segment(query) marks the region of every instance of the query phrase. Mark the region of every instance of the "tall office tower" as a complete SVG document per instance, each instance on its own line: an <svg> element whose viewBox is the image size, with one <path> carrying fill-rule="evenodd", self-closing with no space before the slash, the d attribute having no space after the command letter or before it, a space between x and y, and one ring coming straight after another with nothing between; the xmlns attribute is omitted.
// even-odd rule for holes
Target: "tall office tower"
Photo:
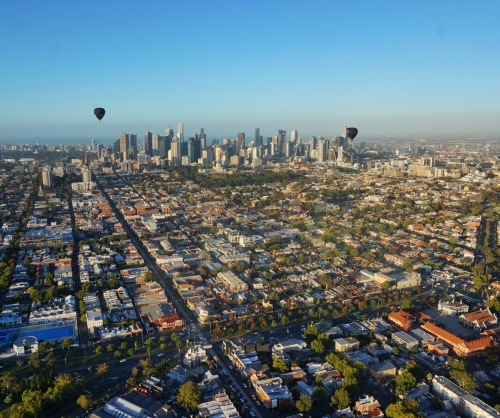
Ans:
<svg viewBox="0 0 500 418"><path fill-rule="evenodd" d="M262 136L260 136L260 128L255 128L255 135L254 142L254 146L258 147L262 145Z"/></svg>
<svg viewBox="0 0 500 418"><path fill-rule="evenodd" d="M163 159L166 158L168 150L167 147L168 139L167 141L167 136L158 136L158 156Z"/></svg>
<svg viewBox="0 0 500 418"><path fill-rule="evenodd" d="M279 140L278 136L272 136L271 139L269 151L271 155L273 155L278 154L279 148Z"/></svg>
<svg viewBox="0 0 500 418"><path fill-rule="evenodd" d="M295 144L289 141L286 141L285 144L285 157L288 158L292 157L293 156L294 146Z"/></svg>
<svg viewBox="0 0 500 418"><path fill-rule="evenodd" d="M46 165L45 165L42 170L42 185L44 188L48 188L52 187L52 170L50 166Z"/></svg>
<svg viewBox="0 0 500 418"><path fill-rule="evenodd" d="M187 148L188 164L191 164L196 161L195 158L195 139L194 137L190 137L188 140L187 144Z"/></svg>
<svg viewBox="0 0 500 418"><path fill-rule="evenodd" d="M91 146L91 150L92 152L96 152L97 150L97 146L95 138L93 138L92 141Z"/></svg>
<svg viewBox="0 0 500 418"><path fill-rule="evenodd" d="M151 156L152 144L152 133L148 130L144 136L144 151L146 154Z"/></svg>
<svg viewBox="0 0 500 418"><path fill-rule="evenodd" d="M180 138L174 137L171 144L171 148L169 152L169 157L170 165L176 166L180 165L181 157L181 153L179 139Z"/></svg>
<svg viewBox="0 0 500 418"><path fill-rule="evenodd" d="M215 161L216 165L220 165L222 161L222 149L220 146L216 146L215 149Z"/></svg>
<svg viewBox="0 0 500 418"><path fill-rule="evenodd" d="M318 162L322 163L326 161L326 146L325 139L322 137L318 137L317 150L317 154L316 154Z"/></svg>
<svg viewBox="0 0 500 418"><path fill-rule="evenodd" d="M184 140L184 133L183 135L184 127L183 122L179 122L178 125L178 129L177 136L180 142L182 143Z"/></svg>
<svg viewBox="0 0 500 418"><path fill-rule="evenodd" d="M337 163L342 163L343 161L343 146L339 146L341 147L338 147L337 156Z"/></svg>
<svg viewBox="0 0 500 418"><path fill-rule="evenodd" d="M135 133L129 135L129 146L128 153L131 160L136 160L137 156L137 134Z"/></svg>
<svg viewBox="0 0 500 418"><path fill-rule="evenodd" d="M312 151L316 149L317 140L315 136L310 136L309 143L309 147L310 151Z"/></svg>
<svg viewBox="0 0 500 418"><path fill-rule="evenodd" d="M287 145L286 132L285 130L279 130L278 133L278 154L281 158L282 157L286 156L286 149Z"/></svg>
<svg viewBox="0 0 500 418"><path fill-rule="evenodd" d="M152 139L150 153L149 155L154 156L158 156L159 154L159 135L157 134L152 134Z"/></svg>
<svg viewBox="0 0 500 418"><path fill-rule="evenodd" d="M91 181L91 169L90 169L87 167L82 167L81 172L82 170L82 182L85 183L90 183Z"/></svg>
<svg viewBox="0 0 500 418"><path fill-rule="evenodd" d="M245 141L245 135L243 132L239 132L240 133L237 133L236 152L237 154L243 147L244 149Z"/></svg>
<svg viewBox="0 0 500 418"><path fill-rule="evenodd" d="M206 134L203 127L202 129L201 127L200 132L200 145L202 150L205 150L206 148Z"/></svg>
<svg viewBox="0 0 500 418"><path fill-rule="evenodd" d="M174 136L174 132L172 128L169 126L167 129L166 127L165 136L171 140L172 140Z"/></svg>
<svg viewBox="0 0 500 418"><path fill-rule="evenodd" d="M129 159L128 158L129 138L129 135L125 133L121 133L119 137L119 151L121 155L123 160Z"/></svg>
<svg viewBox="0 0 500 418"><path fill-rule="evenodd" d="M298 141L298 133L296 129L293 129L291 133L291 142L293 142L297 143Z"/></svg>
<svg viewBox="0 0 500 418"><path fill-rule="evenodd" d="M327 160L330 161L335 161L336 159L335 149L331 147L329 147L327 151Z"/></svg>

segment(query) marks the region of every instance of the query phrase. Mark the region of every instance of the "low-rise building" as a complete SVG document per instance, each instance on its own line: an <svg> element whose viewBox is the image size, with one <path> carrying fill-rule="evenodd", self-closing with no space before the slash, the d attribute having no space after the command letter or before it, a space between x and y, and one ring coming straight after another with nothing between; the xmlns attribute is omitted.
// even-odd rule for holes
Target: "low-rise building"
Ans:
<svg viewBox="0 0 500 418"><path fill-rule="evenodd" d="M38 351L38 341L36 337L30 336L26 336L18 339L13 342L13 349L17 356L30 354L34 353Z"/></svg>
<svg viewBox="0 0 500 418"><path fill-rule="evenodd" d="M498 320L495 314L491 312L489 308L486 309L464 314L460 315L459 322L468 327L473 328L478 331L481 331L490 327L497 324Z"/></svg>
<svg viewBox="0 0 500 418"><path fill-rule="evenodd" d="M207 360L206 350L200 345L196 345L188 349L182 363L188 367L195 367Z"/></svg>
<svg viewBox="0 0 500 418"><path fill-rule="evenodd" d="M293 401L292 395L286 386L282 386L282 380L278 376L273 378L265 379L255 382L254 386L256 390L257 396L267 409L281 407L285 409L292 405Z"/></svg>
<svg viewBox="0 0 500 418"><path fill-rule="evenodd" d="M373 410L374 410L381 407L380 403L372 396L365 395L365 397L360 399L356 402L355 407L359 412L363 414L368 413Z"/></svg>
<svg viewBox="0 0 500 418"><path fill-rule="evenodd" d="M371 365L369 368L369 372L372 377L378 382L388 381L395 379L397 371L396 367L391 361L387 360L383 362Z"/></svg>
<svg viewBox="0 0 500 418"><path fill-rule="evenodd" d="M469 309L468 305L465 304L461 302L447 301L440 301L438 305L438 310L446 315L451 316L458 316L462 314L467 313Z"/></svg>
<svg viewBox="0 0 500 418"><path fill-rule="evenodd" d="M417 348L419 344L419 341L415 338L403 331L399 331L392 334L392 340L398 344L398 345L402 346L407 349L410 349Z"/></svg>
<svg viewBox="0 0 500 418"><path fill-rule="evenodd" d="M391 312L388 317L388 320L397 326L405 331L409 331L416 319L414 316L404 311L399 311L395 312Z"/></svg>
<svg viewBox="0 0 500 418"><path fill-rule="evenodd" d="M353 338L339 338L334 340L335 348L336 351L341 352L345 352L353 350L358 350L359 348L359 341Z"/></svg>
<svg viewBox="0 0 500 418"><path fill-rule="evenodd" d="M424 330L437 337L437 339L450 346L459 357L464 357L480 353L493 344L493 340L490 336L471 341L466 341L430 322L428 322L422 326Z"/></svg>
<svg viewBox="0 0 500 418"><path fill-rule="evenodd" d="M448 400L459 413L472 418L500 418L500 413L493 408L463 389L458 386L443 376L435 376L432 382L434 394L444 400Z"/></svg>

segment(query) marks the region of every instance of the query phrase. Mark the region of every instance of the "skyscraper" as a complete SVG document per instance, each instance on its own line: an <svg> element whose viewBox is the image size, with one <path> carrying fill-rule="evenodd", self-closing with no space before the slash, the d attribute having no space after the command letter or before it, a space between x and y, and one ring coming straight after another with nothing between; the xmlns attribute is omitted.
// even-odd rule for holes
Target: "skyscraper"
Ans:
<svg viewBox="0 0 500 418"><path fill-rule="evenodd" d="M52 187L52 169L50 166L46 165L45 165L42 170L42 185L43 187L48 188Z"/></svg>
<svg viewBox="0 0 500 418"><path fill-rule="evenodd" d="M178 125L178 129L177 136L180 142L182 143L184 140L184 133L183 135L184 127L183 122L179 122Z"/></svg>
<svg viewBox="0 0 500 418"><path fill-rule="evenodd" d="M291 142L296 142L294 143L298 142L298 133L296 129L293 129L291 133Z"/></svg>
<svg viewBox="0 0 500 418"><path fill-rule="evenodd" d="M128 157L129 139L129 135L125 133L121 133L119 137L119 151L121 155L122 159L126 160Z"/></svg>
<svg viewBox="0 0 500 418"><path fill-rule="evenodd" d="M144 136L144 151L146 154L151 156L152 142L152 133L148 130Z"/></svg>
<svg viewBox="0 0 500 418"><path fill-rule="evenodd" d="M278 153L279 157L285 157L287 153L286 148L287 150L287 146L286 131L284 130L279 130L278 133Z"/></svg>
<svg viewBox="0 0 500 418"><path fill-rule="evenodd" d="M174 137L171 144L171 148L169 152L169 157L170 165L176 166L180 165L180 161L181 155L180 149L179 138L175 137Z"/></svg>
<svg viewBox="0 0 500 418"><path fill-rule="evenodd" d="M157 134L153 134L152 137L151 147L149 156L158 156L159 154L159 135Z"/></svg>
<svg viewBox="0 0 500 418"><path fill-rule="evenodd" d="M201 150L205 150L206 148L206 135L203 127L202 129L201 127L200 132L200 142Z"/></svg>
<svg viewBox="0 0 500 418"><path fill-rule="evenodd" d="M255 132L254 145L256 147L262 146L262 138L260 135L260 128L255 128Z"/></svg>
<svg viewBox="0 0 500 418"><path fill-rule="evenodd" d="M136 160L137 156L137 134L135 133L129 135L129 145L128 154L131 160Z"/></svg>
<svg viewBox="0 0 500 418"><path fill-rule="evenodd" d="M243 132L239 132L238 134L237 132L236 152L237 153L244 147L245 143L245 135Z"/></svg>

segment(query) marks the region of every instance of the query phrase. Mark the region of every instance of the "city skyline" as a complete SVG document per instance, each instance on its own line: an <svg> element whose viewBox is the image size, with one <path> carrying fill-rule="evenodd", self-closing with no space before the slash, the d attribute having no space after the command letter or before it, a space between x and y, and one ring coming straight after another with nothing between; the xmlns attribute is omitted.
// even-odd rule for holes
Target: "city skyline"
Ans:
<svg viewBox="0 0 500 418"><path fill-rule="evenodd" d="M208 139L236 138L238 132L245 132L247 142L252 139L255 127L260 127L262 136L272 136L282 129L288 132L297 129L301 137L317 136L336 137L344 124L357 126L360 131L359 140L428 138L433 139L473 138L498 139L500 130L495 120L500 108L496 99L500 90L495 70L500 58L495 46L500 39L500 32L494 20L500 10L500 4L492 1L482 2L480 8L468 2L402 4L395 2L346 4L342 2L255 2L250 5L223 1L212 3L193 1L186 4L150 2L147 7L131 2L116 2L75 4L24 2L4 5L1 38L3 64L0 73L3 83L0 104L0 142L86 143L92 138L110 145L123 131L142 135L146 130L161 133L183 121L185 138L204 127ZM100 124L92 113L94 107L104 107L107 113Z"/></svg>

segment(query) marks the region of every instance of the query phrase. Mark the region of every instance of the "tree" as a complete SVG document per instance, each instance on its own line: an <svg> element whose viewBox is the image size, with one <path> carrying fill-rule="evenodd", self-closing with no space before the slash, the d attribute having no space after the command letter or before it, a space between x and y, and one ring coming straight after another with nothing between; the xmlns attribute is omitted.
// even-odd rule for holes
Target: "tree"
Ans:
<svg viewBox="0 0 500 418"><path fill-rule="evenodd" d="M179 405L184 408L193 411L195 411L201 399L201 394L200 390L196 384L193 381L189 380L182 384L179 388L176 400Z"/></svg>
<svg viewBox="0 0 500 418"><path fill-rule="evenodd" d="M413 388L416 384L416 379L414 375L409 371L405 370L400 374L396 378L396 394L399 396L405 396L409 389Z"/></svg>
<svg viewBox="0 0 500 418"><path fill-rule="evenodd" d="M102 346L97 346L96 349L96 353L97 355L101 355L102 354L104 350Z"/></svg>
<svg viewBox="0 0 500 418"><path fill-rule="evenodd" d="M306 329L304 333L306 337L316 338L318 336L319 332L318 328L317 327L313 325L309 325Z"/></svg>
<svg viewBox="0 0 500 418"><path fill-rule="evenodd" d="M332 404L337 405L338 410L339 409L343 409L349 406L350 402L350 397L349 393L346 389L342 388L338 390L332 395L331 400Z"/></svg>
<svg viewBox="0 0 500 418"><path fill-rule="evenodd" d="M37 417L41 416L43 409L43 400L42 393L37 390L25 390L22 395L22 406L24 410L25 416L30 417Z"/></svg>
<svg viewBox="0 0 500 418"><path fill-rule="evenodd" d="M300 397L300 398L296 403L296 407L300 413L308 413L311 411L312 407L312 398L309 396L305 395Z"/></svg>
<svg viewBox="0 0 500 418"><path fill-rule="evenodd" d="M311 343L311 347L316 353L321 354L325 351L325 345L324 345L322 340L320 339L316 339Z"/></svg>
<svg viewBox="0 0 500 418"><path fill-rule="evenodd" d="M477 388L477 384L473 377L470 373L465 370L455 369L452 368L449 373L450 374L450 378L456 381L460 387L467 391L471 393Z"/></svg>
<svg viewBox="0 0 500 418"><path fill-rule="evenodd" d="M137 386L137 379L134 377L129 377L126 382L126 386L127 390L130 390L136 386Z"/></svg>
<svg viewBox="0 0 500 418"><path fill-rule="evenodd" d="M273 362L273 368L281 373L285 373L289 371L289 368L284 359L279 357L275 355L272 356Z"/></svg>
<svg viewBox="0 0 500 418"><path fill-rule="evenodd" d="M410 302L406 299L404 300L403 301L401 306L401 310L405 311L409 311L411 308Z"/></svg>
<svg viewBox="0 0 500 418"><path fill-rule="evenodd" d="M418 403L415 399L405 399L395 404L390 404L386 409L386 416L390 418L418 418L422 417Z"/></svg>
<svg viewBox="0 0 500 418"><path fill-rule="evenodd" d="M47 286L52 286L54 282L54 277L52 273L48 272L45 276L45 279L44 279Z"/></svg>
<svg viewBox="0 0 500 418"><path fill-rule="evenodd" d="M107 373L109 370L109 366L107 363L103 363L98 366L97 367L96 371L98 375L102 375Z"/></svg>
<svg viewBox="0 0 500 418"><path fill-rule="evenodd" d="M151 282L155 280L155 275L149 270L145 272L143 278L145 283Z"/></svg>
<svg viewBox="0 0 500 418"><path fill-rule="evenodd" d="M62 342L61 343L62 348L65 349L69 349L69 348L73 342L74 341L70 338L64 338Z"/></svg>
<svg viewBox="0 0 500 418"><path fill-rule="evenodd" d="M86 393L84 393L79 396L76 402L82 409L86 411L87 410L92 406L92 398L90 394Z"/></svg>

